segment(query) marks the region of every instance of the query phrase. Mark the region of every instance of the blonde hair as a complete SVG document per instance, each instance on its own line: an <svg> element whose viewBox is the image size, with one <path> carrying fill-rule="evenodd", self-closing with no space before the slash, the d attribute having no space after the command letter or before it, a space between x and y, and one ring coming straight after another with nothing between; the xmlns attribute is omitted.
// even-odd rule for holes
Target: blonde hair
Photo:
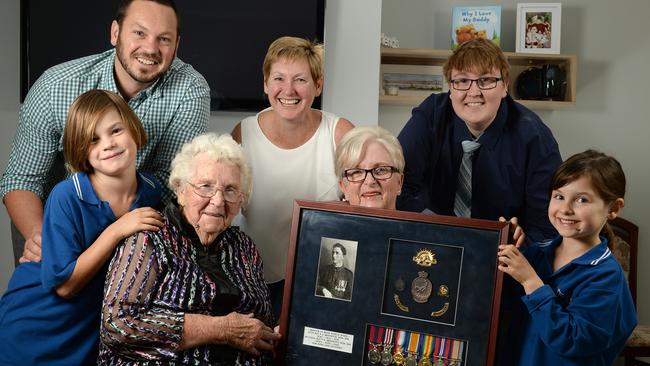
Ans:
<svg viewBox="0 0 650 366"><path fill-rule="evenodd" d="M323 76L323 49L322 45L305 39L296 37L284 36L275 40L269 47L263 63L263 71L264 81L267 81L270 74L271 66L281 59L286 59L291 61L306 60L309 66L311 75L314 81L322 80Z"/></svg>
<svg viewBox="0 0 650 366"><path fill-rule="evenodd" d="M451 74L454 69L461 72L472 71L481 74L491 73L495 69L499 70L502 78L505 84L509 83L509 70L510 66L501 49L491 41L483 38L477 38L461 44L448 59L443 68L443 73L448 83L451 81Z"/></svg>
<svg viewBox="0 0 650 366"><path fill-rule="evenodd" d="M81 172L92 173L94 169L88 160L88 152L95 133L96 126L103 117L112 109L117 112L138 148L147 143L146 133L139 119L122 97L110 91L95 89L86 92L78 96L69 109L64 130L63 139L64 156L69 170L73 172Z"/></svg>
<svg viewBox="0 0 650 366"><path fill-rule="evenodd" d="M195 157L198 155L204 155L218 162L223 162L231 164L238 167L240 171L240 176L241 190L244 196L243 205L247 204L252 192L252 185L251 170L242 148L229 134L218 135L214 133L207 133L198 136L184 145L174 158L171 164L171 170L169 178L169 187L176 193L180 192L191 177L194 171L195 165Z"/></svg>
<svg viewBox="0 0 650 366"><path fill-rule="evenodd" d="M384 128L377 126L362 126L354 128L346 133L341 140L336 150L336 172L337 176L341 177L344 170L356 167L360 161L364 149L370 142L378 142L386 149L393 163L400 173L404 171L405 161L400 143L397 138Z"/></svg>

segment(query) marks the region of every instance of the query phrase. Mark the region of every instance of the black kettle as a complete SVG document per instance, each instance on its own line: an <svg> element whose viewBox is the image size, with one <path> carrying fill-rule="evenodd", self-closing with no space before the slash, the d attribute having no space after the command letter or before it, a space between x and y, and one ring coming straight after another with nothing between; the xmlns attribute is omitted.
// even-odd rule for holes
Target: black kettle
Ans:
<svg viewBox="0 0 650 366"><path fill-rule="evenodd" d="M531 67L519 74L516 81L516 91L520 99L531 100L559 100L561 101L565 99L566 86L567 84L565 71L557 65L549 64L539 66Z"/></svg>

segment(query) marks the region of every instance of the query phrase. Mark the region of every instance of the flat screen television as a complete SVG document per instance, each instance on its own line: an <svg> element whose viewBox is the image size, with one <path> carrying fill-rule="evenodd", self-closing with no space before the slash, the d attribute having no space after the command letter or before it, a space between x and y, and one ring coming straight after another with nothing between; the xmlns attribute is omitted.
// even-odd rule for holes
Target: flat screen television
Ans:
<svg viewBox="0 0 650 366"><path fill-rule="evenodd" d="M263 91L262 62L269 44L278 37L288 35L301 37L322 42L324 29L324 14L325 0L284 0L200 1L176 0L181 20L181 36L178 57L190 64L206 78L211 89L211 110L257 111L269 106ZM36 0L21 0L21 101L23 101L30 87L47 68L62 62L105 51L110 48L110 25L119 1L103 0L96 1L80 0L52 1ZM315 108L320 108L320 98L313 103Z"/></svg>

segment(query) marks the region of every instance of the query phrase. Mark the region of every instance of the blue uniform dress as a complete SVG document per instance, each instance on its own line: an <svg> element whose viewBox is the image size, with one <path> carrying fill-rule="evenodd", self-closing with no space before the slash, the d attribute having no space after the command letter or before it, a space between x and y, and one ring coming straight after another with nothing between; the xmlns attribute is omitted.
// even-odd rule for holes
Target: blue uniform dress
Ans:
<svg viewBox="0 0 650 366"><path fill-rule="evenodd" d="M526 248L525 255L545 285L530 294L522 297L523 306L521 337L511 334L510 353L516 359L506 363L521 365L587 365L591 366L612 365L637 323L635 308L625 276L619 264L607 246L607 239L601 237L602 242L555 272L553 270L553 261L556 247L562 242L562 236L551 240Z"/></svg>
<svg viewBox="0 0 650 366"><path fill-rule="evenodd" d="M555 237L557 233L548 220L547 211L549 200L548 186L550 178L562 161L557 143L550 130L535 113L506 96L502 101L494 120L478 139L481 146L475 153L472 174L472 218L496 220L501 216L508 218L518 217L519 223L525 230L530 244ZM442 215L454 215L453 209L459 169L463 154L461 142L473 138L464 122L454 112L448 93L430 95L421 105L413 109L411 117L398 136L403 149L406 163L403 190L397 201L397 209L420 212L426 209Z"/></svg>
<svg viewBox="0 0 650 366"><path fill-rule="evenodd" d="M0 301L0 365L78 365L95 364L98 352L101 307L104 281L108 263L101 269L76 296L68 300L58 296L54 290L71 275L79 255L91 245L105 228L117 219L108 203L99 200L93 189L88 176L84 173L76 173L70 178L58 184L53 190L45 206L42 234L42 263L21 263L14 272L5 293ZM137 173L137 197L130 209L156 205L160 199L160 185L154 178Z"/></svg>

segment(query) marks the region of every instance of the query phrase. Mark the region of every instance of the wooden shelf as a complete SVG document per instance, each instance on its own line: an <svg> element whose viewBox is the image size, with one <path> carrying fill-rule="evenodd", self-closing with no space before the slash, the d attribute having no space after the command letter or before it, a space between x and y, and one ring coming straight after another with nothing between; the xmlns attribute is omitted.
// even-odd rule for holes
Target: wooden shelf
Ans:
<svg viewBox="0 0 650 366"><path fill-rule="evenodd" d="M504 52L507 59L510 64L510 76L509 93L514 99L532 109L555 109L575 106L576 100L576 89L577 59L576 55L548 54L535 54ZM515 82L519 74L530 67L545 64L557 64L565 71L567 84L564 101L536 100L520 100L515 89ZM401 48L381 48L381 65L442 66L451 54L452 50ZM411 95L403 96L391 96L383 95L383 91L380 91L379 103L389 105L405 105L418 106L426 97L425 95L415 96Z"/></svg>

